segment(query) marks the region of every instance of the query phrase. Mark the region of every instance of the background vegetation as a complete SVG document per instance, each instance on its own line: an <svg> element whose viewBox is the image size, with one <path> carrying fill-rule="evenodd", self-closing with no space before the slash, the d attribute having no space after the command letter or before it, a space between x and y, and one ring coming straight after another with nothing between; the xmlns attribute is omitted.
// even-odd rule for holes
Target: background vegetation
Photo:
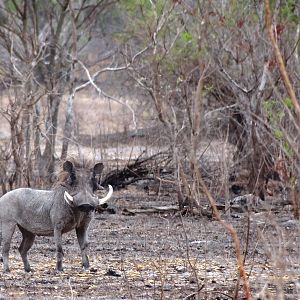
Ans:
<svg viewBox="0 0 300 300"><path fill-rule="evenodd" d="M22 186L42 187L54 181L56 164L74 152L75 146L82 155L82 149L88 145L95 149L100 145L100 156L93 159L108 158L103 153L117 144L118 152L132 144L132 140L163 155L163 160L155 160L156 168L148 170L159 183L171 181L177 196L177 204L181 211L203 211L208 196L216 217L223 221L216 208L215 198L224 198L227 213L233 194L252 194L263 200L271 193L267 185L275 180L282 190L282 199L292 205L291 218L299 219L300 129L299 95L300 91L300 6L297 0L244 1L224 0L217 1L187 0L183 1L143 0L63 0L57 1L1 0L0 5L0 36L1 122L3 129L0 145L0 180L3 192ZM108 103L105 111L116 114L110 121L102 115L103 106L80 102L83 97L96 98ZM205 151L216 142L218 169L212 167ZM245 296L250 297L236 238L238 266L245 283ZM99 110L93 117L94 132L81 130L89 123L87 111ZM235 231L224 224L235 240ZM167 170L169 178L163 179L163 172Z"/></svg>

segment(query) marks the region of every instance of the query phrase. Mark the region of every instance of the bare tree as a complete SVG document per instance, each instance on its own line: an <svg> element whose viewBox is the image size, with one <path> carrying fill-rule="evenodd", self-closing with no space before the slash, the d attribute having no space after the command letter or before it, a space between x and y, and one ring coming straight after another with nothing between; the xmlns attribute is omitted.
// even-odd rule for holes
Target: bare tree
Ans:
<svg viewBox="0 0 300 300"><path fill-rule="evenodd" d="M107 0L91 1L74 1L67 0L55 2L24 1L12 1L8 4L4 2L0 9L1 14L0 35L1 70L2 86L6 89L9 96L9 104L7 109L3 109L2 113L8 121L11 128L12 150L15 165L16 185L30 185L33 170L38 178L53 173L56 154L56 138L59 125L58 120L58 114L62 98L68 87L71 91L74 84L76 60L93 36L93 26L98 20L98 16L106 10L114 1ZM70 114L73 110L69 109L64 132L70 132ZM64 144L63 157L65 157L67 149Z"/></svg>

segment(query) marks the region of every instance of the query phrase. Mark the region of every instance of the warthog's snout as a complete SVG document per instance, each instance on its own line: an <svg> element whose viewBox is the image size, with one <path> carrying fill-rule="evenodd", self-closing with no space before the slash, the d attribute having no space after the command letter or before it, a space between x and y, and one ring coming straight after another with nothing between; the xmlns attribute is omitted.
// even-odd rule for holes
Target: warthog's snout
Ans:
<svg viewBox="0 0 300 300"><path fill-rule="evenodd" d="M93 205L87 204L81 204L83 205L79 205L78 208L80 211L85 212L89 212L95 210L95 207Z"/></svg>
<svg viewBox="0 0 300 300"><path fill-rule="evenodd" d="M64 198L67 203L71 206L80 208L83 205L89 205L94 207L94 209L98 206L100 206L107 202L111 197L113 193L113 189L111 185L108 185L109 189L109 191L107 195L103 198L97 199L99 198L94 197L90 194L88 192L85 196L83 193L76 194L72 196L66 191L64 193Z"/></svg>

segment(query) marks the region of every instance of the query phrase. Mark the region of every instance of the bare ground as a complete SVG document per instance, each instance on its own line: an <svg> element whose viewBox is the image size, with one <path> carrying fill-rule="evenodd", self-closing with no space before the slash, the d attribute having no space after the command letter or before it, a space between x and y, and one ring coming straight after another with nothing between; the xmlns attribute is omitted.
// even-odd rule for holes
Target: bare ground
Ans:
<svg viewBox="0 0 300 300"><path fill-rule="evenodd" d="M113 202L117 214L102 213L97 215L90 228L90 258L92 269L85 273L81 268L79 251L74 232L64 235L64 272L59 274L55 273L55 248L52 238L38 237L29 254L31 264L35 272L27 274L23 271L22 263L17 249L20 241L20 233L15 234L10 255L11 274L0 274L0 292L3 297L12 298L35 299L47 298L56 299L66 298L113 299L232 299L236 287L238 287L238 299L243 299L242 281L238 282L238 276L234 246L229 235L216 220L201 216L182 216L175 212L153 213L139 213L132 215L125 214L124 209L143 208L164 205L176 204L176 197L169 192L162 195L149 195L142 189L131 187L129 189L116 192ZM251 213L248 219L248 213L235 213L233 218L228 219L238 231L246 257L246 270L249 277L249 283L254 297L259 292L270 295L260 299L281 299L300 299L300 293L300 235L299 222L293 220L291 213L287 207L280 211Z"/></svg>

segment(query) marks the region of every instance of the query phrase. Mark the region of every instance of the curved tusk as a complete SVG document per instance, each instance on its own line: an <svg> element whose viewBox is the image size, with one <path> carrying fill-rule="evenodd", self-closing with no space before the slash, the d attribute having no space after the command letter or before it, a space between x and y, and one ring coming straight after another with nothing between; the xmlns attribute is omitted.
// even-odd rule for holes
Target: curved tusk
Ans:
<svg viewBox="0 0 300 300"><path fill-rule="evenodd" d="M108 185L109 189L109 191L107 195L103 198L99 199L99 205L101 205L105 203L106 201L110 199L113 193L113 187L110 185Z"/></svg>
<svg viewBox="0 0 300 300"><path fill-rule="evenodd" d="M73 202L73 198L66 190L64 193L64 198L67 203L71 206L72 206Z"/></svg>

